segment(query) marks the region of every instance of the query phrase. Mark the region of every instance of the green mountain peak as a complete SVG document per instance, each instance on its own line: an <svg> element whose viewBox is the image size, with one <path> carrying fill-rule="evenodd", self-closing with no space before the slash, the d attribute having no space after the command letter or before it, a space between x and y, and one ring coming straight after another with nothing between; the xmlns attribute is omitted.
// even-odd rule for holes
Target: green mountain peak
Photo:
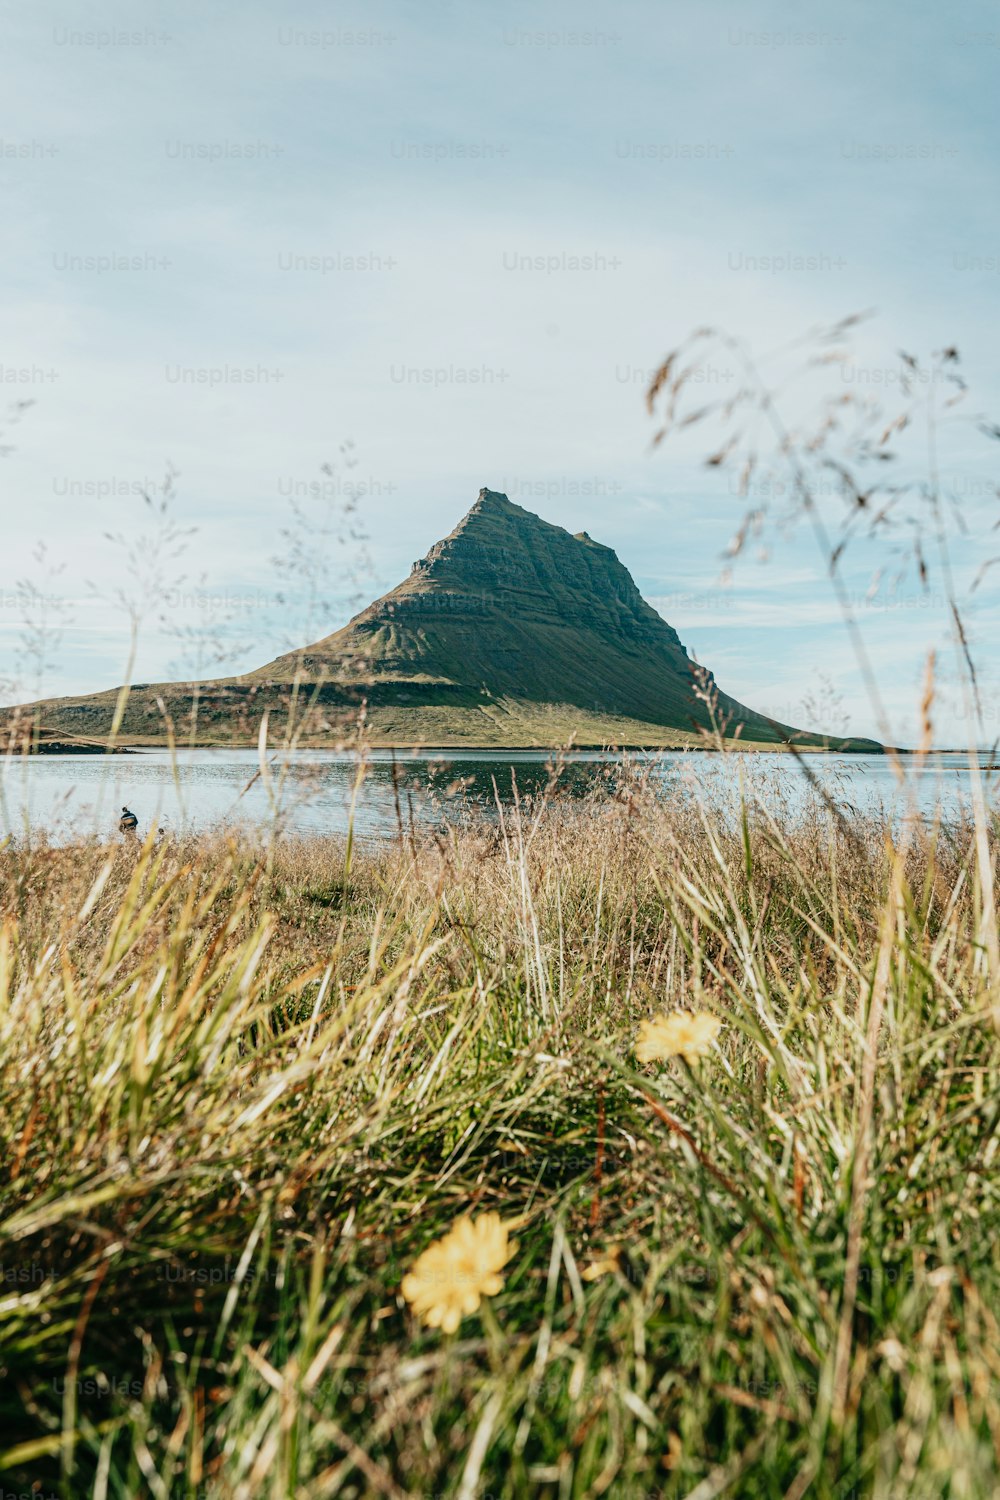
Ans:
<svg viewBox="0 0 1000 1500"><path fill-rule="evenodd" d="M375 743L446 745L557 745L573 738L577 744L687 745L701 743L714 722L747 745L776 746L791 742L810 747L835 743L775 722L719 691L711 674L692 662L673 627L648 604L612 548L546 521L485 486L456 527L414 564L407 578L332 634L240 677L200 684L164 684L133 689L121 729L125 738L163 738L160 700L183 735L197 701L196 738L211 743L252 740L265 707L279 723L293 693L314 706L310 743L339 736L363 705L368 733ZM116 693L38 704L46 727L61 734L102 735L111 721ZM858 749L879 749L873 741L837 742Z"/></svg>

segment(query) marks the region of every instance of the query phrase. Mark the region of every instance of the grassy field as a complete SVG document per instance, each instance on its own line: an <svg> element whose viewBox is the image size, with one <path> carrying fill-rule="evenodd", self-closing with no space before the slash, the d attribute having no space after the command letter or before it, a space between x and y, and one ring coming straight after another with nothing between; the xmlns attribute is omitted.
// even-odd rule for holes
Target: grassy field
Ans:
<svg viewBox="0 0 1000 1500"><path fill-rule="evenodd" d="M291 730L285 701L279 694L269 712L274 738L290 737L300 747L332 749L342 745L405 748L548 748L571 743L578 749L614 746L636 748L715 749L714 740L703 728L672 728L607 712L592 712L564 702L535 703L511 697L496 698L471 706L367 704L363 736L359 736L357 708L339 704L291 716ZM155 688L132 689L120 734L108 736L118 698L117 691L35 705L0 718L0 750L70 750L74 752L114 748L188 746L256 748L260 717L224 701L198 702L193 712L190 695L162 691L169 707L169 723L154 701L161 693ZM883 747L868 739L797 734L791 742L799 753L830 750L878 754ZM745 724L738 735L739 748L784 753L788 746L776 737L758 739ZM309 699L318 689L309 684L302 691ZM39 729L42 721L62 727Z"/></svg>
<svg viewBox="0 0 1000 1500"><path fill-rule="evenodd" d="M461 831L364 849L341 841L13 847L0 850L0 1470L7 1490L73 1497L543 1496L548 1497L983 1497L1000 1492L1000 1196L997 1183L1000 998L991 828L888 828L816 806L794 825L654 803L641 784L583 802L553 797ZM684 1054L646 1062L650 1018L683 1010L713 1016Z"/></svg>

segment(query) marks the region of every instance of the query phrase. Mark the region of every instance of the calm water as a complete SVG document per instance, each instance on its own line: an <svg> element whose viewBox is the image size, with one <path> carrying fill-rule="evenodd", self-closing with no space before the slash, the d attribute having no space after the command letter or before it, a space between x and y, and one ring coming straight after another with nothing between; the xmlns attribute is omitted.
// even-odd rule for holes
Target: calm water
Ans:
<svg viewBox="0 0 1000 1500"><path fill-rule="evenodd" d="M285 761L272 760L268 779L261 775L257 751L205 750L179 752L173 761L167 751L151 750L125 756L57 756L6 760L0 773L0 833L17 835L43 830L55 840L82 834L114 834L121 805L126 804L139 816L141 833L152 824L172 832L263 826L276 820L291 831L335 833L346 831L358 763L349 753L304 751ZM357 800L356 829L361 836L375 838L395 832L399 823L451 823L478 807L493 810L497 795L504 802L542 789L548 780L551 757L547 752L430 752L397 755L395 774L390 751L373 752ZM790 756L677 752L630 758L647 769L665 798L700 795L712 802L732 803L742 785L755 798L777 809L803 807L811 794L807 776ZM899 811L902 803L890 763L883 757L809 756L807 767L838 806ZM955 814L970 803L970 770L967 755L948 752L930 756L919 770L911 765L907 773L918 805L926 812L938 805ZM559 783L572 796L600 781L613 782L621 766L618 756L579 751L568 758ZM988 797L996 807L1000 773L992 759L980 758Z"/></svg>

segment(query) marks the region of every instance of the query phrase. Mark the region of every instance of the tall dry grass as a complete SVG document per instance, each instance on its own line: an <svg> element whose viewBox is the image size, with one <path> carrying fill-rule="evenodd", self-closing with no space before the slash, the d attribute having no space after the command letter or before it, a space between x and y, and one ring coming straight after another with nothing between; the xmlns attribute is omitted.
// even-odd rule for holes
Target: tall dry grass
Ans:
<svg viewBox="0 0 1000 1500"><path fill-rule="evenodd" d="M989 903L976 828L837 817L819 801L792 820L745 804L733 818L690 802L666 806L626 779L614 794L520 803L500 819L370 849L330 840L9 847L0 852L0 1078L3 1198L0 1207L0 1473L63 1496L251 1497L397 1495L981 1497L1000 1489L997 977L983 929ZM449 1336L417 1324L399 1292L406 1270L460 1213L498 1210L518 1241L501 1290ZM639 1020L675 1008L712 1011L723 1027L709 1057L639 1066L633 1050Z"/></svg>

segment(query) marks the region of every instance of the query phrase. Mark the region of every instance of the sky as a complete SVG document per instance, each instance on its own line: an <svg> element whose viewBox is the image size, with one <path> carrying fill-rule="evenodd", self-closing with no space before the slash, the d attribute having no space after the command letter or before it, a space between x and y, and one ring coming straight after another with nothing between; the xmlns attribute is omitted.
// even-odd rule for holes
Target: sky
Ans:
<svg viewBox="0 0 1000 1500"><path fill-rule="evenodd" d="M134 681L244 670L337 628L366 601L394 586L488 485L553 522L612 545L644 593L728 693L786 721L915 739L927 650L938 650L937 743L967 743L969 714L954 680L947 583L934 560L925 589L913 569L897 577L908 528L848 547L840 566L881 699L877 710L807 519L792 525L787 467L739 492L736 470L704 464L719 436L697 422L656 445L644 389L663 357L703 325L728 330L778 380L783 421L806 432L829 397L906 405L899 356L958 347L968 397L945 413L948 369L921 384L894 474L919 480L933 457L949 504L952 575L984 694L980 741L1000 733L992 654L1000 567L968 592L995 542L997 446L979 428L1000 413L995 347L1000 231L995 159L1000 23L993 6L737 3L379 3L104 4L52 0L6 13L0 113L4 296L0 424L0 675L7 699L109 688L123 678L135 629ZM735 359L714 347L691 385L695 407L739 389ZM873 314L837 342L764 356L862 309ZM726 554L748 504L766 510L765 534L728 566ZM844 508L828 484L818 507L834 536ZM939 416L932 448L925 418L929 400ZM817 347L837 358L809 365Z"/></svg>

